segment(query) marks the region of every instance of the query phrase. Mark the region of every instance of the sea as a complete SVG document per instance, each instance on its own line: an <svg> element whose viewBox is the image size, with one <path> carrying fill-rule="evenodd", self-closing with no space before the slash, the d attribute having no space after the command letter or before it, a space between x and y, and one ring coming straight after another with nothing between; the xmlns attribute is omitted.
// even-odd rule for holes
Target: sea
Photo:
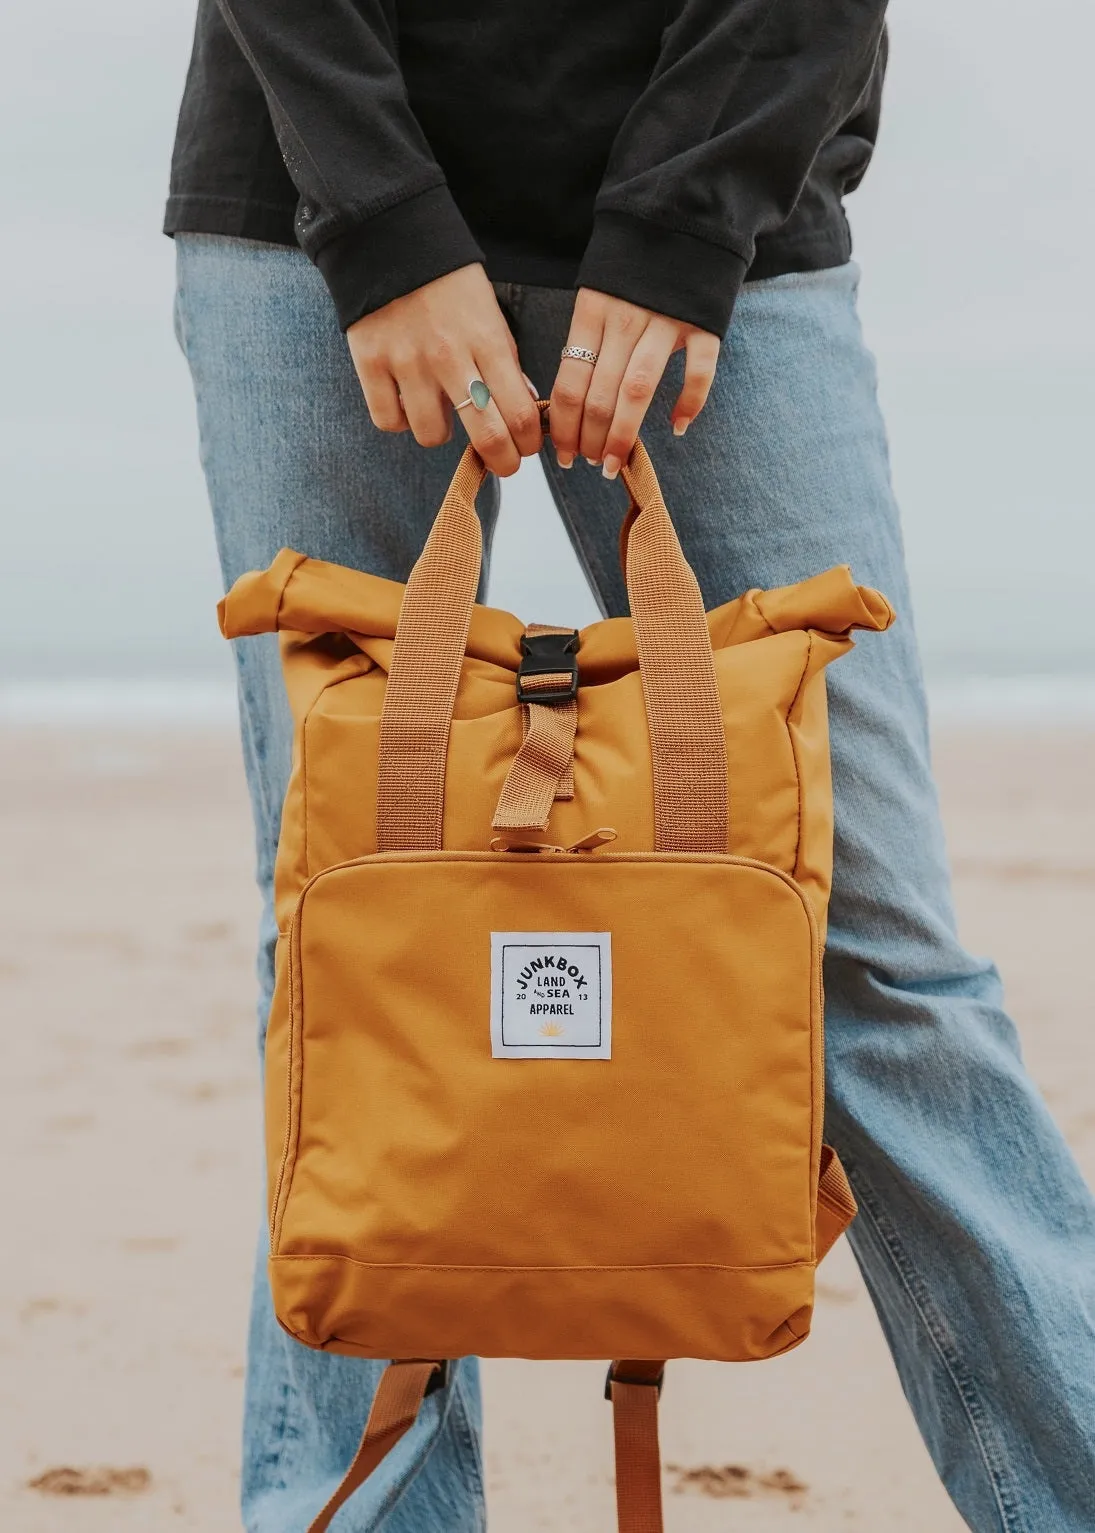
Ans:
<svg viewBox="0 0 1095 1533"><path fill-rule="evenodd" d="M1036 19L1014 0L922 0L892 9L892 59L881 144L865 185L849 200L867 338L876 354L932 707L943 720L1095 723L1095 503L1091 468L1095 435L1095 201L1089 61L1095 51L1095 14L1085 0L1042 0ZM212 617L220 583L201 475L190 384L172 335L173 246L159 232L174 119L189 54L194 0L59 0L51 6L9 6L0 20L0 359L0 721L75 724L120 720L154 726L231 720L234 705L230 658ZM498 605L580 627L598 615L534 463L506 484L489 598Z"/></svg>

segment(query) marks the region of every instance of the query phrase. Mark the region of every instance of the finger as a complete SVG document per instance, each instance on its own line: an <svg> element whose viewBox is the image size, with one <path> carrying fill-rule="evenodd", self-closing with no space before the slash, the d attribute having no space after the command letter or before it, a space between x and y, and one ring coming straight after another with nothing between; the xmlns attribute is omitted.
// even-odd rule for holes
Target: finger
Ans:
<svg viewBox="0 0 1095 1533"><path fill-rule="evenodd" d="M671 322L655 318L651 320L632 353L620 384L615 413L605 440L603 463L603 477L614 479L629 456L668 361L676 348L679 327Z"/></svg>
<svg viewBox="0 0 1095 1533"><path fill-rule="evenodd" d="M534 407L539 396L533 383L521 369L518 343L507 314L495 303L497 323L489 325L471 345L478 366L478 373L490 387L492 399L497 406L521 455L530 456L537 454L543 446L543 425L539 410L529 408L530 400Z"/></svg>
<svg viewBox="0 0 1095 1533"><path fill-rule="evenodd" d="M479 365L479 374L490 387L493 402L505 423L511 438L521 456L535 456L543 446L543 426L535 395L520 369L519 362L507 351L498 350L477 351L476 358Z"/></svg>
<svg viewBox="0 0 1095 1533"><path fill-rule="evenodd" d="M521 456L498 406L492 397L482 410L469 401L471 381L484 381L473 363L469 360L463 367L453 370L453 375L442 380L444 387L454 406L461 405L456 412L471 443L490 470L502 478L515 473L520 464ZM526 391L525 399L528 404L532 403Z"/></svg>
<svg viewBox="0 0 1095 1533"><path fill-rule="evenodd" d="M406 432L410 427L403 408L402 399L394 377L390 374L362 380L366 404L373 422L382 431L396 433Z"/></svg>
<svg viewBox="0 0 1095 1533"><path fill-rule="evenodd" d="M439 446L450 440L452 433L452 408L436 380L425 368L411 367L397 371L396 380L402 402L402 408L416 441L424 447Z"/></svg>
<svg viewBox="0 0 1095 1533"><path fill-rule="evenodd" d="M686 342L686 358L685 377L681 392L671 413L674 434L682 436L690 423L704 408L713 382L720 354L720 341L718 335L702 331L692 331Z"/></svg>
<svg viewBox="0 0 1095 1533"><path fill-rule="evenodd" d="M590 363L573 359L563 359L560 364L550 398L549 416L552 439L560 466L570 468L579 449L582 415L594 368ZM580 347L597 354L601 347L604 327L602 314L578 295L566 345Z"/></svg>
<svg viewBox="0 0 1095 1533"><path fill-rule="evenodd" d="M606 329L597 363L593 371L583 410L579 444L581 453L593 464L601 463L609 430L615 416L620 388L631 357L651 318L645 311L634 309L617 313Z"/></svg>
<svg viewBox="0 0 1095 1533"><path fill-rule="evenodd" d="M552 439L560 466L570 469L579 450L583 413L595 365L588 362L568 358L561 361L551 395L549 413ZM598 347L587 339L569 344L580 345L596 353Z"/></svg>
<svg viewBox="0 0 1095 1533"><path fill-rule="evenodd" d="M408 430L408 422L404 413L397 384L388 367L377 359L367 358L350 349L357 374L372 421L379 430L390 432L402 432Z"/></svg>

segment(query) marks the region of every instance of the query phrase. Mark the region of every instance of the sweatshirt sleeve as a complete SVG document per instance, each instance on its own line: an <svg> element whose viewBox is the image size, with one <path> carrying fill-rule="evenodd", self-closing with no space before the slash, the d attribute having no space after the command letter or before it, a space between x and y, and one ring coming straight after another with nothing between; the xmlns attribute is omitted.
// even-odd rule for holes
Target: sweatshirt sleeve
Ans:
<svg viewBox="0 0 1095 1533"><path fill-rule="evenodd" d="M624 121L616 138L597 201L593 230L577 282L722 336L753 255L757 236L778 228L791 214L819 149L853 113L870 85L883 35L886 0L677 0L651 80Z"/></svg>
<svg viewBox="0 0 1095 1533"><path fill-rule="evenodd" d="M300 245L319 268L331 292L343 327L401 295L483 256L450 193L443 174L410 107L399 66L391 0L217 0L223 15L262 87L285 162L300 195L295 228Z"/></svg>

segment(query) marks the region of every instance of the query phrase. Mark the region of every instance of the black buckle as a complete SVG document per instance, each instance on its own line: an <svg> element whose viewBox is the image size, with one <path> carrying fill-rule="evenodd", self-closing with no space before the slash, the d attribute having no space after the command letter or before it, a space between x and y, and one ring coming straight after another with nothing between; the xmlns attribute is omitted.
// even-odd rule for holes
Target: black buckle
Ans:
<svg viewBox="0 0 1095 1533"><path fill-rule="evenodd" d="M448 1386L450 1379L450 1360L439 1360L439 1365L431 1375L424 1392L424 1398L442 1390Z"/></svg>
<svg viewBox="0 0 1095 1533"><path fill-rule="evenodd" d="M522 658L517 673L517 697L520 702L553 704L572 700L577 697L579 675L576 655L579 647L579 631L530 635L521 635ZM527 689L524 684L528 678L563 673L567 679L557 687L534 689Z"/></svg>
<svg viewBox="0 0 1095 1533"><path fill-rule="evenodd" d="M631 1377L624 1374L614 1372L615 1364L610 1364L606 1376L604 1397L608 1402L612 1400L611 1386L615 1382L656 1388L660 1400L665 1374L664 1364L656 1379Z"/></svg>

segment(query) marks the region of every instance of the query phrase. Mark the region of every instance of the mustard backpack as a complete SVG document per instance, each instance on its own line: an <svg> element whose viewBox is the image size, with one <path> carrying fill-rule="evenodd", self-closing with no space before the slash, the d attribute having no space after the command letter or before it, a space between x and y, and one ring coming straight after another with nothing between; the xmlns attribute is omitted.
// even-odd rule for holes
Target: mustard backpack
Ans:
<svg viewBox="0 0 1095 1533"><path fill-rule="evenodd" d="M887 601L838 567L783 590L751 591L707 614L641 444L622 474L632 501L620 540L633 618L599 621L579 633L534 624L474 603L482 555L475 499L486 470L466 451L407 586L282 550L268 569L241 577L219 608L226 637L278 631L296 738L276 866L277 976L265 1057L271 1288L280 1325L310 1348L388 1360L354 1465L309 1532L318 1533L414 1420L424 1394L445 1384L448 1358L612 1358L606 1392L614 1407L620 1533L661 1533L657 1410L664 1360L680 1356L731 1361L771 1357L799 1344L810 1330L816 1264L856 1212L838 1158L823 1142L822 946L832 861L832 805L823 668L850 648L853 629L884 630L894 618Z"/></svg>

